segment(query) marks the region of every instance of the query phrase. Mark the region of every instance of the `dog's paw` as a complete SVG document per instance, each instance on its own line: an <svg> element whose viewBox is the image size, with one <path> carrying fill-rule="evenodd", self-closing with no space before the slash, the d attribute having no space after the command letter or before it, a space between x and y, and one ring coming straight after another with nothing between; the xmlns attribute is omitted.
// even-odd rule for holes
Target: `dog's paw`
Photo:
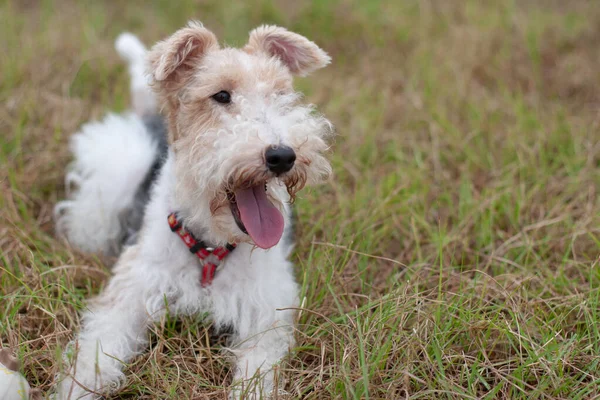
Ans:
<svg viewBox="0 0 600 400"><path fill-rule="evenodd" d="M82 400L92 400L100 398L96 395L88 392L86 392L75 390L67 393L59 391L49 394L47 397L48 400L75 400L73 399Z"/></svg>
<svg viewBox="0 0 600 400"><path fill-rule="evenodd" d="M292 395L283 389L284 381L279 381L275 382L275 372L272 370L261 376L256 376L252 378L246 378L236 377L232 383L228 398L230 400L256 400L279 399L279 400L292 399Z"/></svg>
<svg viewBox="0 0 600 400"><path fill-rule="evenodd" d="M273 385L272 372L263 377L256 377L249 379L244 379L238 378L233 382L229 396L229 400L252 400L271 399L273 392Z"/></svg>
<svg viewBox="0 0 600 400"><path fill-rule="evenodd" d="M48 396L48 400L90 400L97 399L100 397L98 395L84 390L76 385L70 386L66 386L73 381L69 381L59 386L56 391Z"/></svg>
<svg viewBox="0 0 600 400"><path fill-rule="evenodd" d="M292 394L288 392L283 389L272 390L268 392L262 391L264 390L249 389L233 388L228 397L229 400L263 400L272 399L285 400L293 398Z"/></svg>

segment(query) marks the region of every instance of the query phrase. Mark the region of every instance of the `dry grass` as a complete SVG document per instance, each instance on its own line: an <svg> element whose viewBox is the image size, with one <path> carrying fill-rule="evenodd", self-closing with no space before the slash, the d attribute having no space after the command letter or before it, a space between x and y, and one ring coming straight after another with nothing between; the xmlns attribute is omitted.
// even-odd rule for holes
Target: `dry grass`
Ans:
<svg viewBox="0 0 600 400"><path fill-rule="evenodd" d="M66 146L69 136L83 122L128 105L127 75L112 48L112 41L122 30L131 30L153 43L194 17L202 20L230 44L242 44L252 26L273 21L310 36L333 55L334 65L297 85L336 123L339 134L332 157L337 178L329 184L304 193L297 201L300 220L295 260L304 300L295 354L281 366L292 398L321 399L479 398L584 399L600 397L600 202L600 8L592 1L363 1L353 0L286 2L180 1L90 2L1 0L0 5L0 279L0 342L16 351L31 385L49 391L61 350L79 324L77 311L104 283L110 271L101 260L75 253L53 237L52 206L63 195L62 178L69 157ZM154 330L151 351L128 366L129 385L112 398L168 399L224 397L228 379L228 365L218 351L220 344L200 318L168 319Z"/></svg>

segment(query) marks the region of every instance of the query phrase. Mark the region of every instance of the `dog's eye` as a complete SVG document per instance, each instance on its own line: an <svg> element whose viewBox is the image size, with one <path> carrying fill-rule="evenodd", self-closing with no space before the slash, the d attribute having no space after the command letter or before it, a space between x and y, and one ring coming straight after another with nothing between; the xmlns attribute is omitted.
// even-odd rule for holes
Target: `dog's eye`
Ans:
<svg viewBox="0 0 600 400"><path fill-rule="evenodd" d="M231 96L229 92L225 91L220 91L212 96L212 98L216 101L220 103L227 104L231 102Z"/></svg>

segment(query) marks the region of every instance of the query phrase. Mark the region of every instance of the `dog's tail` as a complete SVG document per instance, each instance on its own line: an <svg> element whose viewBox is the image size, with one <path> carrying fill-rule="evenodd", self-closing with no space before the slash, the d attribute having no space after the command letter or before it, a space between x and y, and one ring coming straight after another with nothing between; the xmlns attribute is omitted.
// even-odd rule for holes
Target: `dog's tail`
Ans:
<svg viewBox="0 0 600 400"><path fill-rule="evenodd" d="M157 100L149 84L151 79L147 73L147 50L143 43L133 34L125 32L119 35L115 42L115 48L123 60L127 63L131 79L131 94L133 110L140 116L152 115L157 113Z"/></svg>
<svg viewBox="0 0 600 400"><path fill-rule="evenodd" d="M144 59L146 50L141 42L133 35L123 33L116 42L116 47L119 52L128 62L132 80L131 84L133 101L136 112L119 115L110 114L101 121L88 123L83 126L80 131L71 137L70 148L74 156L74 160L70 167L65 180L67 199L58 203L55 208L55 216L57 233L65 238L75 247L83 251L101 253L108 255L117 255L130 232L131 216L139 214L138 229L143 213L144 204L138 204L139 190L144 184L161 154L163 145L160 138L153 134L153 129L147 122L153 117L141 116L155 110L147 101L148 94L142 97L142 92L146 93L149 89L144 73Z"/></svg>
<svg viewBox="0 0 600 400"><path fill-rule="evenodd" d="M110 114L102 121L85 124L78 133L72 136L70 146L74 159L65 178L67 199L58 203L55 208L56 229L58 234L65 237L73 246L83 251L111 255L118 254L128 234L127 218L133 213L140 212L134 207L145 207L136 203L136 195L139 188L146 179L159 153L160 144L150 135L144 122L136 115L130 113L123 115Z"/></svg>

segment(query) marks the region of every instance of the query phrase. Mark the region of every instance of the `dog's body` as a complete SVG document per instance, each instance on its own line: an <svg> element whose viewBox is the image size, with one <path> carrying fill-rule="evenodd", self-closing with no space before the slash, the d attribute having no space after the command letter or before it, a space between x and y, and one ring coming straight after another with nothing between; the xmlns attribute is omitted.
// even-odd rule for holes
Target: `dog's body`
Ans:
<svg viewBox="0 0 600 400"><path fill-rule="evenodd" d="M298 289L288 257L293 246L285 232L290 230L290 200L305 183L318 182L330 174L330 166L323 157L332 128L326 119L313 114L313 108L297 104L298 96L292 89L292 74L304 75L327 64L330 58L311 41L280 28L264 26L251 32L249 44L243 49L220 49L213 34L195 22L154 47L148 56L150 77L159 99L155 99L143 74L146 53L142 44L130 35L120 37L116 48L130 63L134 113L108 116L103 122L88 124L71 140L75 158L66 187L76 186L69 199L57 205L57 228L72 244L85 251L109 254L122 253L114 269L114 275L102 293L89 304L89 310L83 316L83 326L69 360L70 371L59 379L58 398L94 397L118 386L123 380L122 366L146 347L148 326L168 313L177 314L209 313L215 327L232 329L231 348L236 360L233 396L239 396L241 385L260 372L259 384L251 388L252 396L271 393L274 381L273 365L285 355L293 343L294 307L298 306ZM184 228L211 247L232 250L220 264L212 281L202 277L208 261L218 265L217 249L205 261L190 251L166 220L175 211ZM165 110L168 129L168 147L165 140L166 130L156 108L160 102Z"/></svg>

